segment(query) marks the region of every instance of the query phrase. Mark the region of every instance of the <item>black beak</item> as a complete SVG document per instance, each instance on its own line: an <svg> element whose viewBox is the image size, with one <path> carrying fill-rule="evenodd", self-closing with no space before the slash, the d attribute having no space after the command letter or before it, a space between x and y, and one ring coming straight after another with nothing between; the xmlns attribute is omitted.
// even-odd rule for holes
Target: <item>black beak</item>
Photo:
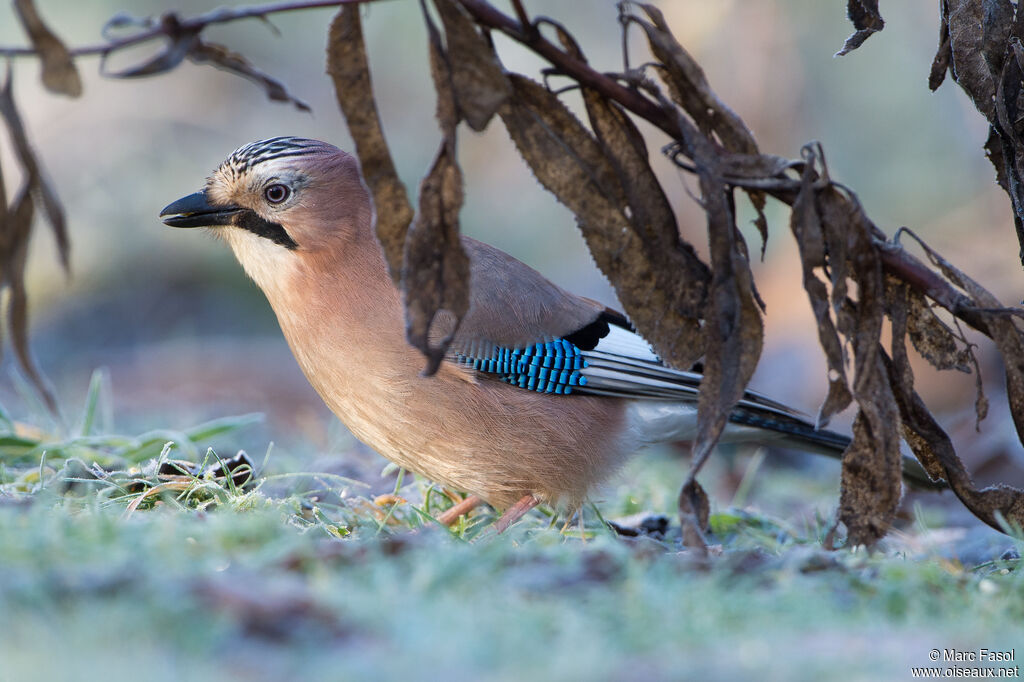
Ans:
<svg viewBox="0 0 1024 682"><path fill-rule="evenodd" d="M201 191L182 198L166 206L160 213L160 217L166 225L183 228L216 226L232 224L235 216L244 210L237 206L228 206L214 207L208 202L205 191Z"/></svg>

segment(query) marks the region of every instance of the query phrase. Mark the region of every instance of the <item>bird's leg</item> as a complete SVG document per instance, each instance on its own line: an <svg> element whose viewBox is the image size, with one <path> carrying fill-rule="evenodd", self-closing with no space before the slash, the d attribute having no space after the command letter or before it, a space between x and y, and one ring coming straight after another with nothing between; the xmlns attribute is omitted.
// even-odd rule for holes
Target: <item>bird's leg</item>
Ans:
<svg viewBox="0 0 1024 682"><path fill-rule="evenodd" d="M540 502L532 493L523 497L505 511L499 519L495 523L494 527L499 534L506 530Z"/></svg>
<svg viewBox="0 0 1024 682"><path fill-rule="evenodd" d="M468 513L472 510L484 503L483 499L475 495L469 495L437 517L438 521L446 526L452 525L463 515Z"/></svg>

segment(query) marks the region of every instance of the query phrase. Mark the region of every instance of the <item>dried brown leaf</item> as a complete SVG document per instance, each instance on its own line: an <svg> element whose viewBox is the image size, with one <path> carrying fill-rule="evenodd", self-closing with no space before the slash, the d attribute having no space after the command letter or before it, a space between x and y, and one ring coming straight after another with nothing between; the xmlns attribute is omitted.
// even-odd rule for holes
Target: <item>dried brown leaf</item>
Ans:
<svg viewBox="0 0 1024 682"><path fill-rule="evenodd" d="M957 455L948 436L931 415L921 398L902 378L895 359L891 360L883 354L891 384L894 388L907 441L930 474L937 464L942 470L942 476L965 506L980 519L997 530L1006 531L1001 518L1018 527L1024 526L1024 491L1002 484L990 486L978 491L966 469Z"/></svg>
<svg viewBox="0 0 1024 682"><path fill-rule="evenodd" d="M7 328L19 367L40 395L49 411L54 415L59 415L58 405L51 388L37 367L32 356L28 340L28 304L24 278L29 239L34 211L34 199L27 183L12 202L4 226L3 247L0 251L0 294L6 287L8 291L7 314Z"/></svg>
<svg viewBox="0 0 1024 682"><path fill-rule="evenodd" d="M847 38L842 48L836 53L836 57L845 55L861 46L868 37L884 28L884 21L879 13L878 0L848 0L847 13L849 20L854 24L855 32Z"/></svg>
<svg viewBox="0 0 1024 682"><path fill-rule="evenodd" d="M653 5L641 5L650 22L634 15L626 16L624 26L635 22L645 31L653 54L661 63L661 68L673 99L684 108L697 124L698 128L707 136L715 135L727 151L746 154L756 154L758 150L753 136L740 117L718 98L711 88L701 67L674 37L661 11ZM761 256L764 256L768 235L767 221L764 212L767 197L761 190L745 188L756 213L755 225L761 237Z"/></svg>
<svg viewBox="0 0 1024 682"><path fill-rule="evenodd" d="M971 348L958 343L954 333L934 312L920 292L908 288L906 292L907 302L907 329L910 340L918 353L940 371L952 369L966 373L970 373Z"/></svg>
<svg viewBox="0 0 1024 682"><path fill-rule="evenodd" d="M824 267L826 263L825 239L820 216L817 209L814 182L817 176L813 163L807 162L802 176L800 190L792 206L791 227L799 248L803 272L803 283L817 322L819 341L827 359L829 388L827 395L819 410L817 424L819 428L824 427L833 415L847 407L853 399L847 382L845 356L836 328L831 316L827 286L815 274L815 268Z"/></svg>
<svg viewBox="0 0 1024 682"><path fill-rule="evenodd" d="M883 355L883 360L898 408L902 414L912 392L914 379L907 352L905 340L909 328L910 311L916 304L912 302L912 290L902 282L894 281L887 281L887 306L892 328L891 343L892 360ZM932 480L944 480L946 476L945 470L924 436L909 424L902 423L903 436Z"/></svg>
<svg viewBox="0 0 1024 682"><path fill-rule="evenodd" d="M627 217L626 193L599 143L552 93L539 84L522 76L512 75L510 79L514 93L499 112L517 148L540 182L574 213L596 263L612 284L632 321L666 362L673 366L687 368L703 354L701 345L686 337L683 332L702 311L710 277L707 269L684 242L658 253L649 251ZM675 275L671 282L660 272Z"/></svg>
<svg viewBox="0 0 1024 682"><path fill-rule="evenodd" d="M854 361L852 392L859 408L854 427L854 440L843 456L839 519L848 529L850 543L872 545L885 534L894 516L900 495L901 454L899 448L897 409L880 357L882 350L879 345L885 308L885 284L879 255L873 243L873 226L857 203L829 184L818 193L816 206L825 226L826 247L829 251L829 263L833 270L839 263L830 248L839 236L831 237L829 231L835 231L843 235L848 272L856 284L856 301L845 297L837 309L837 327L851 347ZM833 271L833 301L835 306L835 289L839 284Z"/></svg>
<svg viewBox="0 0 1024 682"><path fill-rule="evenodd" d="M208 63L218 68L240 76L262 87L270 100L291 103L301 111L312 111L306 103L289 93L284 84L256 68L242 55L233 51L222 45L203 42L197 39L191 43L187 58L198 64Z"/></svg>
<svg viewBox="0 0 1024 682"><path fill-rule="evenodd" d="M841 330L851 343L855 362L853 389L855 396L862 405L864 400L871 400L870 392L872 388L873 376L877 371L875 360L879 350L878 341L881 336L884 308L884 283L880 262L868 236L863 231L865 218L860 214L849 224L852 228L849 256L853 278L857 285L857 304L845 319L853 324Z"/></svg>
<svg viewBox="0 0 1024 682"><path fill-rule="evenodd" d="M709 138L686 120L661 93L652 88L663 109L675 115L685 153L693 160L700 184L702 205L707 216L708 236L711 255L711 283L703 326L706 353L698 402L698 431L693 443L693 462L686 483L692 482L721 435L735 405L742 396L757 365L763 342L763 323L745 245L736 226L732 197L723 180L717 161L717 150Z"/></svg>
<svg viewBox="0 0 1024 682"><path fill-rule="evenodd" d="M997 183L1002 189L1008 193L1011 191L1008 183L1008 179L1005 158L1003 154L1003 144L1002 139L995 126L990 126L989 133L984 146L985 153L996 172L996 179Z"/></svg>
<svg viewBox="0 0 1024 682"><path fill-rule="evenodd" d="M901 461L897 428L899 423L897 409L887 384L878 382L873 393L877 401L869 414L862 403L853 425L853 440L843 456L839 510L839 520L847 527L850 546L872 546L888 532L895 514L901 494ZM871 373L877 381L883 379L876 371Z"/></svg>
<svg viewBox="0 0 1024 682"><path fill-rule="evenodd" d="M847 298L850 267L847 241L851 222L857 210L833 185L829 184L816 193L816 206L820 215L828 258L832 308L838 320L843 311L843 306Z"/></svg>
<svg viewBox="0 0 1024 682"><path fill-rule="evenodd" d="M444 134L453 134L459 118L452 79L451 67L448 57L445 53L440 33L427 13L425 1L422 5L424 19L428 32L428 45L431 74L437 96L436 109L436 117Z"/></svg>
<svg viewBox="0 0 1024 682"><path fill-rule="evenodd" d="M25 30L41 62L43 84L49 91L74 97L80 96L82 92L82 83L69 51L60 39L48 28L39 15L32 0L14 0L14 7Z"/></svg>
<svg viewBox="0 0 1024 682"><path fill-rule="evenodd" d="M405 188L399 179L385 139L374 99L362 32L358 5L345 5L337 14L330 27L327 55L327 70L333 81L337 98L356 146L363 177L372 197L376 235L381 244L393 281L400 286L406 236L413 213Z"/></svg>
<svg viewBox="0 0 1024 682"><path fill-rule="evenodd" d="M0 164L0 248L2 248L6 242L6 237L7 233L6 226L8 207L5 181L4 180L2 164ZM0 280L2 280L2 270L0 270Z"/></svg>
<svg viewBox="0 0 1024 682"><path fill-rule="evenodd" d="M983 24L986 4L986 0L948 0L948 26L954 79L971 98L975 106L989 121L994 121L995 115L993 105L996 89L996 84L991 70L985 57L987 47L983 32Z"/></svg>
<svg viewBox="0 0 1024 682"><path fill-rule="evenodd" d="M1024 443L1024 334L1018 326L1015 317L986 311L1001 309L1002 306L996 297L974 280L961 271L919 239L917 239L931 260L951 282L965 291L984 317L991 337L1002 355L1005 371L1007 395L1011 413L1019 438Z"/></svg>
<svg viewBox="0 0 1024 682"><path fill-rule="evenodd" d="M659 264L651 269L655 279L652 285L661 301L650 301L646 312L642 315L627 307L635 322L642 332L653 326L652 334L663 338L666 334L660 332L661 325L675 326L673 346L694 349L702 348L699 316L708 278L707 267L702 263L691 245L680 238L674 212L658 180L650 166L647 149L641 134L627 115L617 106L592 89L584 87L583 95L591 125L601 146L612 165L625 195L628 210L623 211L641 241L641 246L648 261ZM678 351L672 351L670 357L679 357Z"/></svg>
<svg viewBox="0 0 1024 682"><path fill-rule="evenodd" d="M708 548L704 533L709 528L710 506L708 495L697 481L691 478L683 485L678 498L678 511L681 522L684 546L694 549L703 557L708 556Z"/></svg>
<svg viewBox="0 0 1024 682"><path fill-rule="evenodd" d="M1002 71L998 75L996 94L994 103L995 115L986 145L986 151L996 170L997 180L1009 196L1013 207L1015 228L1021 249L1020 256L1024 263L1024 178L1024 142L1021 125L1024 99L1024 48L1018 35L1008 40L1012 54L1003 63ZM1024 25L1017 29L1024 31Z"/></svg>
<svg viewBox="0 0 1024 682"><path fill-rule="evenodd" d="M70 265L69 260L70 246L63 209L55 190L43 170L27 137L25 128L13 97L13 78L8 67L7 79L0 91L0 115L4 120L14 147L15 154L23 170L28 189L36 198L36 202L41 204L53 231L58 251L58 256L65 271L69 271Z"/></svg>
<svg viewBox="0 0 1024 682"><path fill-rule="evenodd" d="M766 180L776 178L795 165L793 161L783 157L767 154L750 154L729 152L720 154L718 160L721 175L728 181L736 179L759 179Z"/></svg>
<svg viewBox="0 0 1024 682"><path fill-rule="evenodd" d="M940 0L940 24L938 46L931 67L928 81L929 89L934 92L943 82L950 65L952 57L948 20L948 8L946 0Z"/></svg>
<svg viewBox="0 0 1024 682"><path fill-rule="evenodd" d="M693 447L693 475L710 453L717 442L733 409L743 394L757 365L763 342L763 325L760 309L755 299L749 263L739 245L738 232L721 180L712 171L704 169L704 164L710 161L710 144L705 140L706 150L695 150L705 211L707 215L712 266L712 280L704 326L705 352L703 374L698 401L698 430Z"/></svg>
<svg viewBox="0 0 1024 682"><path fill-rule="evenodd" d="M984 0L983 4L982 25L982 36L983 40L982 53L991 73L994 77L1000 73L1007 50L1007 44L1013 29L1015 9L1011 0Z"/></svg>
<svg viewBox="0 0 1024 682"><path fill-rule="evenodd" d="M693 119L705 135L715 134L728 151L752 154L757 153L757 146L752 135L741 118L722 102L712 90L701 67L673 36L660 10L652 5L640 5L650 20L645 20L635 15L629 15L623 18L627 23L636 23L645 31L653 54L660 62L672 97Z"/></svg>
<svg viewBox="0 0 1024 682"><path fill-rule="evenodd" d="M428 362L423 374L428 377L437 371L454 336L455 328L435 346L430 344L429 334L433 320L440 310L447 310L456 317L455 329L469 307L470 264L460 240L458 216L463 201L462 176L455 158L454 138L445 138L431 168L421 183L419 212L406 240L402 280L406 311L406 333L408 341L427 356Z"/></svg>
<svg viewBox="0 0 1024 682"><path fill-rule="evenodd" d="M474 22L465 9L452 0L433 0L444 27L447 59L451 73L451 80L459 112L473 130L482 131L511 93L511 88L491 45L478 31Z"/></svg>

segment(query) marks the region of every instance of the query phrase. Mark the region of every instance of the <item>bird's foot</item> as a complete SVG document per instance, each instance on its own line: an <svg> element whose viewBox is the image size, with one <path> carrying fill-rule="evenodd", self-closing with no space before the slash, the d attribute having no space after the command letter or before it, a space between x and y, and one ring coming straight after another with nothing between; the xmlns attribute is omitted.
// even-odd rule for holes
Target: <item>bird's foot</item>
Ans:
<svg viewBox="0 0 1024 682"><path fill-rule="evenodd" d="M508 508L494 524L497 533L502 533L534 507L541 501L531 494L525 496Z"/></svg>
<svg viewBox="0 0 1024 682"><path fill-rule="evenodd" d="M440 523L446 526L450 526L457 522L462 515L467 514L474 509L484 503L483 499L475 495L469 495L441 514L436 518Z"/></svg>

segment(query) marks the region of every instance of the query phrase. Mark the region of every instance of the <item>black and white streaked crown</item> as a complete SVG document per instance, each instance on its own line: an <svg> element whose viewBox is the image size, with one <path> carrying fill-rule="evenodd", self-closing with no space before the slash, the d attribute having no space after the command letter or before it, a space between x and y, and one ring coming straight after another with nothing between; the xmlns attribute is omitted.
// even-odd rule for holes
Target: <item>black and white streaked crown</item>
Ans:
<svg viewBox="0 0 1024 682"><path fill-rule="evenodd" d="M227 158L222 166L243 174L258 164L275 159L309 155L323 149L324 145L319 141L303 138L288 136L280 136L250 143L237 149Z"/></svg>

